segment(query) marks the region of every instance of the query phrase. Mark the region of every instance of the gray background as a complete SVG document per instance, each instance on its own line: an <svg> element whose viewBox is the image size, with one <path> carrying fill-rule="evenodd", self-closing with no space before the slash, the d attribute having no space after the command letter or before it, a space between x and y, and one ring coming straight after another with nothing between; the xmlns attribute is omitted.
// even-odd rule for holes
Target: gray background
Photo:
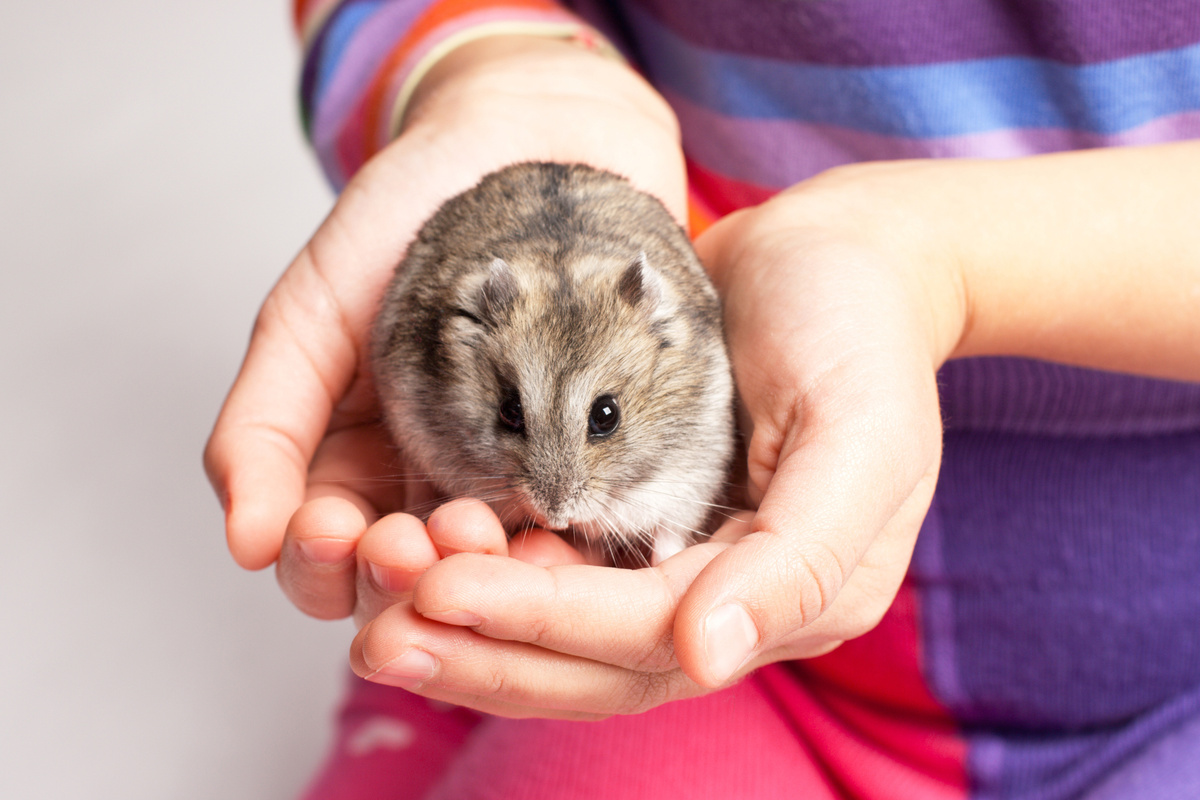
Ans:
<svg viewBox="0 0 1200 800"><path fill-rule="evenodd" d="M44 798L293 798L320 760L345 667L350 625L312 621L287 605L270 572L244 573L227 557L219 508L203 477L200 460L204 440L243 353L255 311L272 283L326 212L332 200L301 137L295 100L299 53L291 35L289 0L209 0L205 2L5 0L0 9L0 531L0 798Z"/></svg>

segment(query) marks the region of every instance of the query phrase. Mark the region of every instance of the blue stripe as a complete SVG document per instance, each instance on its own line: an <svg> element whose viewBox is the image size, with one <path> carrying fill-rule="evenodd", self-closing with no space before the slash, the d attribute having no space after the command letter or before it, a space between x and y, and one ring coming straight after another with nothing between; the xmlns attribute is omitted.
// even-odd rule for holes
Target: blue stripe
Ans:
<svg viewBox="0 0 1200 800"><path fill-rule="evenodd" d="M369 1L345 5L338 11L327 29L317 65L316 83L314 95L318 102L335 70L341 62L342 56L358 28L384 4L384 0L367 0Z"/></svg>
<svg viewBox="0 0 1200 800"><path fill-rule="evenodd" d="M1098 134L1117 134L1164 116L1200 109L1200 45L1081 66L1028 57L1009 57L902 67L832 67L718 52L692 45L637 8L630 11L639 55L651 81L715 112L735 117L790 120L854 129L881 135L927 138L956 136L1013 128L1058 128Z"/></svg>

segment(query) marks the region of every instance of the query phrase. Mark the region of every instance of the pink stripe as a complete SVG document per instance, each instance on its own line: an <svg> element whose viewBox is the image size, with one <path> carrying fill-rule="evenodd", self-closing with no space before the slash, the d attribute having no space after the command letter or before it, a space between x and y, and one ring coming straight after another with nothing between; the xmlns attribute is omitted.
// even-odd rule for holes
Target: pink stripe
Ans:
<svg viewBox="0 0 1200 800"><path fill-rule="evenodd" d="M431 50L449 37L473 27L494 22L540 22L561 23L581 25L579 19L565 12L549 12L507 7L498 7L457 17L433 30L413 50L392 77L385 95L389 109L393 104L409 74ZM380 115L380 129L375 132L375 139L381 145L386 144L389 135L390 113Z"/></svg>
<svg viewBox="0 0 1200 800"><path fill-rule="evenodd" d="M334 147L327 150L318 149L323 167L337 191L341 190L365 160L362 150L362 132L364 125L364 114L357 113L349 116L345 125L334 140Z"/></svg>
<svg viewBox="0 0 1200 800"><path fill-rule="evenodd" d="M664 94L675 110L682 126L685 153L698 164L735 180L782 189L835 166L862 161L938 157L1006 158L1088 148L1151 144L1200 137L1200 112L1194 111L1164 117L1121 133L1105 135L1058 129L1011 129L961 136L930 139L888 137L848 129L784 120L767 120L734 118L717 114L670 92Z"/></svg>

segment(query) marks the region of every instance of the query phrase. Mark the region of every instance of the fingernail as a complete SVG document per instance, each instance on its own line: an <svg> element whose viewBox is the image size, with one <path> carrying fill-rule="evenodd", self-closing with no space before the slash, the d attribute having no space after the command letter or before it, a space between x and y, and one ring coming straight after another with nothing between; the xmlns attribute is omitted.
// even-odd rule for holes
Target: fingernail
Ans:
<svg viewBox="0 0 1200 800"><path fill-rule="evenodd" d="M748 659L758 643L759 634L751 618L743 607L734 602L717 608L708 614L704 622L705 642L705 652L712 675L721 684L734 674Z"/></svg>
<svg viewBox="0 0 1200 800"><path fill-rule="evenodd" d="M408 688L418 686L432 677L437 670L438 663L434 655L419 649L411 649L402 655L388 662L371 676L372 681Z"/></svg>
<svg viewBox="0 0 1200 800"><path fill-rule="evenodd" d="M403 592L405 588L402 584L402 579L394 570L380 566L367 561L367 564L372 581L381 589L386 592L393 593Z"/></svg>
<svg viewBox="0 0 1200 800"><path fill-rule="evenodd" d="M444 611L433 611L421 613L425 618L451 625L463 627L475 627L483 624L483 619L478 615L471 612L458 610L448 610Z"/></svg>
<svg viewBox="0 0 1200 800"><path fill-rule="evenodd" d="M351 540L328 538L315 538L317 539L297 540L297 544L304 556L310 561L320 564L334 564L345 560L354 552L355 542Z"/></svg>

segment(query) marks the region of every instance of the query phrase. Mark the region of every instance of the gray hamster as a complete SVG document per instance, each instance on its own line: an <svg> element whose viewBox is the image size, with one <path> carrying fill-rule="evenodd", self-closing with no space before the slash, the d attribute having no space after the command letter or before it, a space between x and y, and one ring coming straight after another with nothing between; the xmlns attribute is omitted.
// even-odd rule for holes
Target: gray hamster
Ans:
<svg viewBox="0 0 1200 800"><path fill-rule="evenodd" d="M620 561L633 552L657 562L697 540L724 488L734 445L733 386L717 295L682 230L659 201L614 174L579 165L523 163L489 174L475 187L447 201L419 231L386 292L374 330L372 367L385 420L409 467L429 477L447 495L477 497L490 504L510 534L532 524L569 534Z"/></svg>

